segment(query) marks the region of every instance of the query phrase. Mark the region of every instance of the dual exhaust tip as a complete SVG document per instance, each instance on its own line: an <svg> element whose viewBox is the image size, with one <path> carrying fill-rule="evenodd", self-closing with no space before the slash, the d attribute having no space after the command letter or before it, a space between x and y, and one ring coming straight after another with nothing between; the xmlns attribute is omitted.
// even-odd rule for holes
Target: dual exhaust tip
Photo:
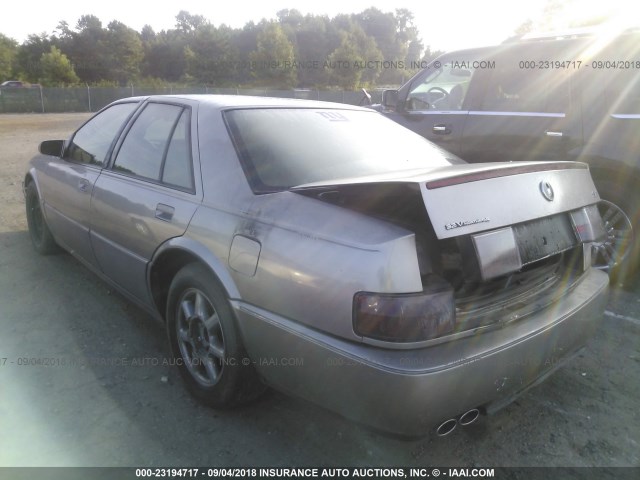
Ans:
<svg viewBox="0 0 640 480"><path fill-rule="evenodd" d="M447 420L442 423L437 427L436 432L438 436L445 436L453 432L458 424L462 426L467 426L472 424L479 418L480 414L480 410L477 408L473 408L456 418L452 418Z"/></svg>

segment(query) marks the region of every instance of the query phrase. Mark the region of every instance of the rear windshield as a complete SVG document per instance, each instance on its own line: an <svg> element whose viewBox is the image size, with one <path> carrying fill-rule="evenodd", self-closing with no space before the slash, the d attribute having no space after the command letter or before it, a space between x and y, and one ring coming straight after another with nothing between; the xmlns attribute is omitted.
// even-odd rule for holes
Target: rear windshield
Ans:
<svg viewBox="0 0 640 480"><path fill-rule="evenodd" d="M305 184L396 172L421 171L460 162L454 157L420 136L375 112L332 109L311 109L265 108L261 109L243 109L226 111L224 115L249 182L255 193L266 193L278 191Z"/></svg>

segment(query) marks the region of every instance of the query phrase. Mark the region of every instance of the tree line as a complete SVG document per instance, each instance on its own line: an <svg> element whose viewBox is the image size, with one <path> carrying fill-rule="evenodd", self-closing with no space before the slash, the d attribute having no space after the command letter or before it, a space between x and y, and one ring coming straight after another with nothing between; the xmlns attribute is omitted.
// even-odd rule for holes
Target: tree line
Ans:
<svg viewBox="0 0 640 480"><path fill-rule="evenodd" d="M376 8L369 8L357 14L341 14L331 18L323 15L305 15L294 9L279 10L276 19L247 23L241 28L232 28L223 24L217 27L203 16L181 11L177 14L175 28L156 32L148 24L139 32L114 19L105 27L95 15L82 15L73 29L65 20L60 22L53 34L32 34L21 45L0 33L0 79L17 79L46 86L85 84L89 85L122 86L131 84L157 86L169 84L204 85L221 87L317 88L338 87L344 89L400 84L438 54L423 45L412 13L406 9L384 12Z"/></svg>

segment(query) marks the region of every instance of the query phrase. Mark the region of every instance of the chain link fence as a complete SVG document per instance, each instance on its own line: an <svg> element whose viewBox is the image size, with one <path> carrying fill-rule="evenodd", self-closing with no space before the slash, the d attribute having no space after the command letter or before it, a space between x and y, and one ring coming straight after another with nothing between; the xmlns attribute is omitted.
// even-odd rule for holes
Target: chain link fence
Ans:
<svg viewBox="0 0 640 480"><path fill-rule="evenodd" d="M134 96L163 95L170 94L211 94L244 95L307 99L358 105L363 99L364 95L361 91L300 90L240 89L233 88L185 87L145 88L132 86L126 87L88 87L46 88L41 87L23 88L7 88L0 90L0 113L54 113L77 112L95 112L112 102L118 99ZM375 91L371 93L373 103L381 103L381 91Z"/></svg>

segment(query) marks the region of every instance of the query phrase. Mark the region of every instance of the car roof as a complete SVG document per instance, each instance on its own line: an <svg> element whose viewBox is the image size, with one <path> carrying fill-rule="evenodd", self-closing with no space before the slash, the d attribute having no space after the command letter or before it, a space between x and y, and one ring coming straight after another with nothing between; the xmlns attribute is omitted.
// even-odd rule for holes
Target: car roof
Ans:
<svg viewBox="0 0 640 480"><path fill-rule="evenodd" d="M449 51L440 55L438 59L458 56L463 57L474 57L480 61L484 55L493 55L502 52L507 52L537 45L544 49L563 49L570 45L591 43L599 39L600 30L592 28L575 29L558 32L531 33L512 37L499 44L472 48ZM617 33L609 38L607 44L616 46L617 42L640 41L640 29L628 29Z"/></svg>
<svg viewBox="0 0 640 480"><path fill-rule="evenodd" d="M357 110L370 112L370 109L346 104L311 100L239 95L195 94L186 94L182 95L157 95L145 97L132 97L120 100L121 102L146 100L153 101L171 101L172 99L178 101L183 100L196 101L219 109L242 108L260 108L264 107L285 108L320 108Z"/></svg>
<svg viewBox="0 0 640 480"><path fill-rule="evenodd" d="M599 35L610 33L599 28L589 27L564 30L562 31L538 32L531 32L526 34L513 36L498 44L472 48L448 51L441 56L454 54L467 55L480 54L489 52L491 53L505 49L510 49L516 47L529 46L533 44L550 45L559 45L565 43L585 42L585 43L597 40ZM628 38L640 38L640 29L634 28L617 32L614 36L609 35L609 42L611 43Z"/></svg>
<svg viewBox="0 0 640 480"><path fill-rule="evenodd" d="M438 58L445 56L453 55L461 55L471 56L475 54L480 54L484 53L488 51L491 52L495 50L497 46L495 45L488 45L488 46L469 48L448 51L439 56Z"/></svg>
<svg viewBox="0 0 640 480"><path fill-rule="evenodd" d="M604 36L611 41L625 36L636 35L640 32L637 28L632 28L625 30L618 31L613 36L611 31L598 27L590 27L576 28L557 31L537 32L530 32L514 38L513 41L525 43L535 41L556 41L582 39L589 40Z"/></svg>

